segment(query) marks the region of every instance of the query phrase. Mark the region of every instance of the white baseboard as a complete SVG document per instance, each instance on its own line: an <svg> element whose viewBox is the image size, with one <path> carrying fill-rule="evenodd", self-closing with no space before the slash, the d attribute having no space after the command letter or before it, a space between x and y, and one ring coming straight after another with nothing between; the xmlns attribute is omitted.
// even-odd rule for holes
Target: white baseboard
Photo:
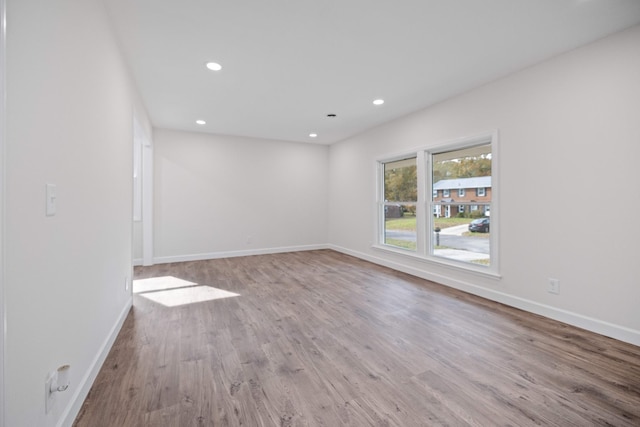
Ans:
<svg viewBox="0 0 640 427"><path fill-rule="evenodd" d="M96 355L89 369L85 374L66 408L60 418L57 427L71 427L81 408L105 360L115 341L132 306L133 300L131 297L122 310L116 322L113 326L99 351Z"/></svg>
<svg viewBox="0 0 640 427"><path fill-rule="evenodd" d="M607 322L533 301L483 287L464 281L420 269L379 257L333 245L328 245L329 249L359 258L380 265L457 289L494 301L571 325L596 333L638 346L640 346L640 331Z"/></svg>
<svg viewBox="0 0 640 427"><path fill-rule="evenodd" d="M327 249L330 247L325 244L320 244L316 245L309 245L271 248L255 249L250 250L232 251L181 255L176 256L154 257L154 264L159 264L177 262L196 261L213 259L237 257L292 252L307 251L314 250Z"/></svg>
<svg viewBox="0 0 640 427"><path fill-rule="evenodd" d="M430 272L386 259L334 245L326 244L312 245L210 253L155 258L153 263L168 263L255 255L290 252L330 249L421 278L432 281L491 300L565 323L609 337L635 345L640 346L640 331L635 330L572 312L511 295L438 274ZM123 308L117 320L76 390L73 396L64 411L57 426L64 427L72 425L115 340L132 306L131 298Z"/></svg>
<svg viewBox="0 0 640 427"><path fill-rule="evenodd" d="M135 258L137 259L133 259L133 266L142 266L143 264L143 259L141 258Z"/></svg>

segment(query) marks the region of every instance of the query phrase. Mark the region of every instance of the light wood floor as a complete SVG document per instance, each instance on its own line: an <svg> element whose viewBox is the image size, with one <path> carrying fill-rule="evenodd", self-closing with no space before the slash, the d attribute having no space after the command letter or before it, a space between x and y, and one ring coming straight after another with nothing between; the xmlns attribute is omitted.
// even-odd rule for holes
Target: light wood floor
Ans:
<svg viewBox="0 0 640 427"><path fill-rule="evenodd" d="M192 283L191 287L165 291L150 291L135 295L133 308L74 425L78 427L126 426L467 426L640 426L640 348L629 345L327 250L159 265L136 269L136 279L172 276ZM173 306L163 305L206 296L214 291L194 284L212 286L241 296Z"/></svg>

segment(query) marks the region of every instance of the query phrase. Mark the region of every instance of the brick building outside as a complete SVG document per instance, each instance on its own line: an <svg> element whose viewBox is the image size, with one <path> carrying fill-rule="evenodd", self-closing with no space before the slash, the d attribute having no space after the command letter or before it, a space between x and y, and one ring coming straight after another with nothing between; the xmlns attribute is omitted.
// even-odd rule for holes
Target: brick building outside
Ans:
<svg viewBox="0 0 640 427"><path fill-rule="evenodd" d="M433 184L433 215L436 217L453 217L460 216L481 217L490 215L491 197L491 176L451 179L443 179Z"/></svg>

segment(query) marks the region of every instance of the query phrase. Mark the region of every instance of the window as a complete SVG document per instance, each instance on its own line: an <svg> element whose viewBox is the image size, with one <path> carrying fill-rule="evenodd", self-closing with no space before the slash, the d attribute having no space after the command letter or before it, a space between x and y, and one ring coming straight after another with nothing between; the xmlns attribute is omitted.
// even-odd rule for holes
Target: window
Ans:
<svg viewBox="0 0 640 427"><path fill-rule="evenodd" d="M414 157L382 163L383 173L383 189L384 201L382 205L384 214L383 239L384 244L407 250L415 251L417 246L416 217L417 193L417 167L415 155ZM434 189L434 194L438 194Z"/></svg>
<svg viewBox="0 0 640 427"><path fill-rule="evenodd" d="M441 236L436 245L431 244L431 255L462 262L491 266L491 242L489 232L490 228L484 223L477 227L480 218L484 217L485 208L480 209L476 201L472 200L460 206L461 199L456 202L458 209L457 223L444 222L439 218L433 218L433 230L456 227L456 232L452 235ZM458 197L464 198L466 188L490 187L492 168L492 155L491 144L485 144L465 146L444 151L433 152L428 154L430 158L432 186L443 186L442 181L448 181L446 185L458 187ZM452 201L440 201L447 209ZM461 214L460 207L468 206ZM480 231L481 233L469 233L469 231Z"/></svg>
<svg viewBox="0 0 640 427"><path fill-rule="evenodd" d="M487 135L461 140L435 148L426 147L404 155L378 161L379 179L378 205L379 209L379 230L376 247L403 253L407 252L430 261L493 274L498 273L497 247L498 217L495 202L497 194L495 175L497 169L495 153L496 134ZM471 189L481 200L464 199L467 189ZM457 190L458 197L450 199L450 189Z"/></svg>

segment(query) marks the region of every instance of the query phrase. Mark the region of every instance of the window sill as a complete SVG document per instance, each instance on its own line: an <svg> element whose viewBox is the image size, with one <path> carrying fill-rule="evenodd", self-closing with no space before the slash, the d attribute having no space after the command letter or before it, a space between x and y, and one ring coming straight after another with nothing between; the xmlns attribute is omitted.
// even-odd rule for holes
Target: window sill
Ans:
<svg viewBox="0 0 640 427"><path fill-rule="evenodd" d="M447 268L456 271L470 273L496 280L500 280L502 277L499 273L484 267L461 261L458 261L436 256L428 256L407 250L386 245L375 244L371 246L373 249L395 254L431 265L435 265Z"/></svg>

